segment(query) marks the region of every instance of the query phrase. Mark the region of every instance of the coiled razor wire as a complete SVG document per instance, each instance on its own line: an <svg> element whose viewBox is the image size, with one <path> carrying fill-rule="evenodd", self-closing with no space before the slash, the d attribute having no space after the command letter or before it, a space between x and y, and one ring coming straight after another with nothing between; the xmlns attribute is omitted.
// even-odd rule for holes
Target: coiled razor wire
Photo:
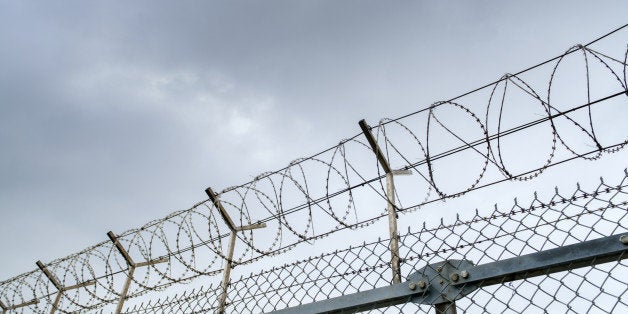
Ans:
<svg viewBox="0 0 628 314"><path fill-rule="evenodd" d="M507 181L534 179L550 167L577 159L595 160L623 149L628 144L626 131L607 121L609 117L626 117L628 108L626 24L585 45L574 46L561 55L517 73L505 75L497 81L446 101L441 101L402 117L382 120L371 129L393 169L413 170L415 186L410 194L397 189L395 206L399 212L411 212L429 203L460 196L483 187ZM218 197L237 225L265 222L268 228L238 233L238 239L245 244L233 259L235 264L248 264L265 257L281 254L304 242L311 242L341 230L365 227L386 216L385 212L365 205L376 199L385 200L384 175L369 147L358 134L312 156L296 160L281 170L263 173L250 182L223 190ZM135 261L147 261L168 257L168 262L144 267L136 272L128 296L132 298L179 283L186 283L200 276L211 276L220 272L230 232L211 201L204 200L185 210L176 211L165 217L119 234L118 239ZM93 311L119 300L121 285L126 280L127 264L111 242L105 241L71 255L44 264L65 287L95 280L95 285L64 292L59 309L66 312ZM45 311L53 302L57 290L40 270L34 270L0 282L0 302L13 306L35 299L40 303L27 307L28 311ZM528 153L525 159L517 158L526 143L515 140L522 135L535 146L546 145L546 154L539 157ZM574 78L566 64L571 62L579 65L581 85L571 83ZM452 175L448 169L459 164L464 160L465 169L455 172L456 181L443 179ZM425 192L418 197L417 189Z"/></svg>
<svg viewBox="0 0 628 314"><path fill-rule="evenodd" d="M548 199L540 200L536 194L530 204L520 204L516 199L510 208L494 210L485 216L476 211L473 215L458 215L455 220L447 223L442 220L438 226L423 226L417 231L408 230L401 238L402 272L406 276L427 265L446 260L472 260L478 265L622 233L628 231L628 171L616 185L601 180L598 186L588 191L578 186L572 193L562 193L557 190ZM263 313L390 285L389 239L380 239L376 241L312 257L270 269L235 280L230 286L227 313ZM464 312L520 312L531 311L566 312L570 311L620 313L627 312L626 294L628 290L628 283L621 274L625 274L628 269L625 260L561 272L544 277L518 280L508 284L483 287L455 303ZM217 309L217 292L212 287L161 300L152 300L125 310L129 314L154 313L190 313L189 309L207 313ZM430 312L431 306L408 303L374 311L387 313Z"/></svg>

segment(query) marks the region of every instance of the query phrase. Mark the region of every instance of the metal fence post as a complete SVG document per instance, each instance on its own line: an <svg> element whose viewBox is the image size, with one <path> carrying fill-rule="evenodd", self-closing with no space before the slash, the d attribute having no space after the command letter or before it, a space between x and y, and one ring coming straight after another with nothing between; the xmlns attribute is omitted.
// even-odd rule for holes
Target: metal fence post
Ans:
<svg viewBox="0 0 628 314"><path fill-rule="evenodd" d="M223 314L225 310L229 284L230 284L230 273L233 266L233 257L237 233L240 231L257 229L266 227L266 223L259 223L238 227L236 226L226 210L212 189L208 187L205 191L209 198L213 203L216 208L218 208L220 214L231 231L229 247L225 267L223 271L223 277L221 284L222 293L219 299L219 309L215 312Z"/></svg>
<svg viewBox="0 0 628 314"><path fill-rule="evenodd" d="M442 303L434 305L435 310L437 314L456 314L457 312L455 302L451 302L447 303Z"/></svg>
<svg viewBox="0 0 628 314"><path fill-rule="evenodd" d="M387 207L390 238L391 263L393 274L393 283L397 283L401 282L400 264L399 243L399 238L397 226L397 214L395 210L395 192L393 174L392 172L386 173L387 200L388 202Z"/></svg>
<svg viewBox="0 0 628 314"><path fill-rule="evenodd" d="M127 297L128 292L130 285L133 280L134 271L137 267L141 267L161 263L167 262L169 259L166 257L153 260L145 261L146 262L135 263L129 254L118 240L115 234L111 230L106 234L114 244L117 249L126 261L128 268L127 278L120 294L120 298L115 312L117 314L121 313L125 301Z"/></svg>
<svg viewBox="0 0 628 314"><path fill-rule="evenodd" d="M393 275L392 279L392 283L401 283L399 241L399 237L397 227L397 216L395 202L395 193L394 180L393 176L399 174L411 174L411 170L400 171L392 170L386 158L382 152L371 132L371 129L364 119L359 121L359 125L373 151L386 174L386 187L387 207L389 227L390 242L389 247L391 254L391 266Z"/></svg>
<svg viewBox="0 0 628 314"><path fill-rule="evenodd" d="M219 300L219 308L218 313L224 313L226 302L228 286L230 281L230 273L232 266L234 249L235 245L236 236L236 232L232 230L230 237L230 241L227 258L223 273L223 277L221 283L222 293Z"/></svg>
<svg viewBox="0 0 628 314"><path fill-rule="evenodd" d="M77 284L72 286L64 287L56 278L46 267L42 262L38 260L36 264L44 274L48 278L58 291L52 306L50 313L53 314L56 312L59 303L64 292L70 290L76 289L87 286L91 285L95 285L96 281L89 281L82 283Z"/></svg>

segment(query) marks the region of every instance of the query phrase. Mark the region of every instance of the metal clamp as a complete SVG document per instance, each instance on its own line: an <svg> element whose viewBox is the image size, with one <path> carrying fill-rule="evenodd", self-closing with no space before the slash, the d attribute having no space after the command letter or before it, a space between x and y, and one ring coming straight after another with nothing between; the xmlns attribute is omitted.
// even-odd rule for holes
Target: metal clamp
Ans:
<svg viewBox="0 0 628 314"><path fill-rule="evenodd" d="M460 280L464 276L468 277L470 272L466 271L474 266L473 262L466 260L448 260L428 265L416 272L408 276L408 282L417 284L417 286L426 286L426 294L412 297L412 302L420 304L429 304L431 305L443 303L452 303L475 290L480 286L474 285L456 285Z"/></svg>

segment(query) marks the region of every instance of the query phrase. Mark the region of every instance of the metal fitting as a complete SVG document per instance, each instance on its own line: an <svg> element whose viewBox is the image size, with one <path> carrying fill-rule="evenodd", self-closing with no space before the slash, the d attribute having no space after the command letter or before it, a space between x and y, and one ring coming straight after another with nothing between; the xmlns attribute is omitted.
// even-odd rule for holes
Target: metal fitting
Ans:
<svg viewBox="0 0 628 314"><path fill-rule="evenodd" d="M458 273L454 273L456 272L452 273L451 272L450 277L451 281L456 282L459 280L459 277Z"/></svg>
<svg viewBox="0 0 628 314"><path fill-rule="evenodd" d="M442 270L442 266L438 266L436 270L439 274Z"/></svg>
<svg viewBox="0 0 628 314"><path fill-rule="evenodd" d="M425 281L419 281L418 283L418 287L421 289L425 289L427 285Z"/></svg>
<svg viewBox="0 0 628 314"><path fill-rule="evenodd" d="M469 277L469 272L467 270L463 270L462 272L461 270L461 274L462 278L466 279L467 278Z"/></svg>
<svg viewBox="0 0 628 314"><path fill-rule="evenodd" d="M620 240L622 244L628 245L628 235L622 235L621 237L620 235Z"/></svg>
<svg viewBox="0 0 628 314"><path fill-rule="evenodd" d="M415 290L417 288L417 284L413 282L411 282L408 284L408 288L411 290Z"/></svg>

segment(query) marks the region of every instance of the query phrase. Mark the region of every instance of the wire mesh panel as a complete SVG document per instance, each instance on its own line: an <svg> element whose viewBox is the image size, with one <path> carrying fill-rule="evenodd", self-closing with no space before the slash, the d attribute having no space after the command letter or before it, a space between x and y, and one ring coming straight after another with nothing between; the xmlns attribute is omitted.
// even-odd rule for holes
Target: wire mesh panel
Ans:
<svg viewBox="0 0 628 314"><path fill-rule="evenodd" d="M626 232L628 203L626 188L628 181L625 176L618 185L608 185L602 182L594 191L584 191L579 188L572 193L564 195L557 192L551 199L542 201L537 198L526 206L514 204L512 208L505 210L496 209L490 216L476 215L468 219L462 219L432 228L424 227L420 231L408 233L402 236L403 272L406 276L428 265L447 260L467 260L480 264L509 258L597 238ZM574 311L581 312L598 311L619 313L628 311L625 295L628 288L628 282L622 277L628 274L625 261L615 261L610 263L544 276L520 280L480 289L456 302L456 306L464 311L475 312L489 311L495 313L533 311L563 312ZM377 251L377 246L385 246L387 242L383 241L332 255L342 260L352 252L371 252L372 258L359 258L351 270L340 268L334 277L328 276L314 287L308 287L300 302L310 302L318 296L325 298L336 297L338 293L333 287L343 279L352 283L343 293L367 290L389 284L389 278L382 274L389 274L388 263L380 259L388 256ZM431 306L418 306L408 303L382 311L398 312L429 311ZM261 298L257 297L256 308L247 308L240 303L244 296L238 295L234 305L234 312L257 312ZM291 268L290 276L297 278L304 276L318 278L318 272L294 275L295 268ZM334 258L319 259L316 264L335 266ZM281 305L268 300L269 306L276 310ZM242 286L235 283L234 290Z"/></svg>
<svg viewBox="0 0 628 314"><path fill-rule="evenodd" d="M152 300L144 304L138 305L126 310L125 313L201 313L212 312L218 308L217 296L220 294L220 289L210 287L208 288L204 288L198 291L191 290L193 291L186 292L181 295L176 295L171 298Z"/></svg>
<svg viewBox="0 0 628 314"><path fill-rule="evenodd" d="M443 261L469 261L476 265L484 264L627 232L628 218L628 175L615 184L599 183L597 188L586 191L579 187L569 193L555 192L551 198L542 200L535 196L532 202L524 205L516 202L508 209L496 209L488 215L476 214L470 217L464 217L432 227L424 226L417 231L409 231L401 236L402 272L405 277ZM391 279L388 245L389 238L305 259L243 278L231 283L227 312L250 313L268 312L390 285ZM626 296L628 281L623 278L628 272L626 263L621 256L616 261L573 269L541 276L531 272L523 275L522 279L502 278L500 282L472 291L455 302L455 307L465 312L517 313L524 312L611 312L620 313L628 311ZM193 298L184 297L168 301L167 305L157 307L160 311L175 312L193 305L207 312L215 308L210 303L205 307L198 305L200 300L215 300L215 289L203 293L195 294ZM377 307L370 312L399 313L429 312L435 309L430 305L418 305L411 302L386 308ZM146 313L157 310L154 303L132 309L131 313Z"/></svg>

